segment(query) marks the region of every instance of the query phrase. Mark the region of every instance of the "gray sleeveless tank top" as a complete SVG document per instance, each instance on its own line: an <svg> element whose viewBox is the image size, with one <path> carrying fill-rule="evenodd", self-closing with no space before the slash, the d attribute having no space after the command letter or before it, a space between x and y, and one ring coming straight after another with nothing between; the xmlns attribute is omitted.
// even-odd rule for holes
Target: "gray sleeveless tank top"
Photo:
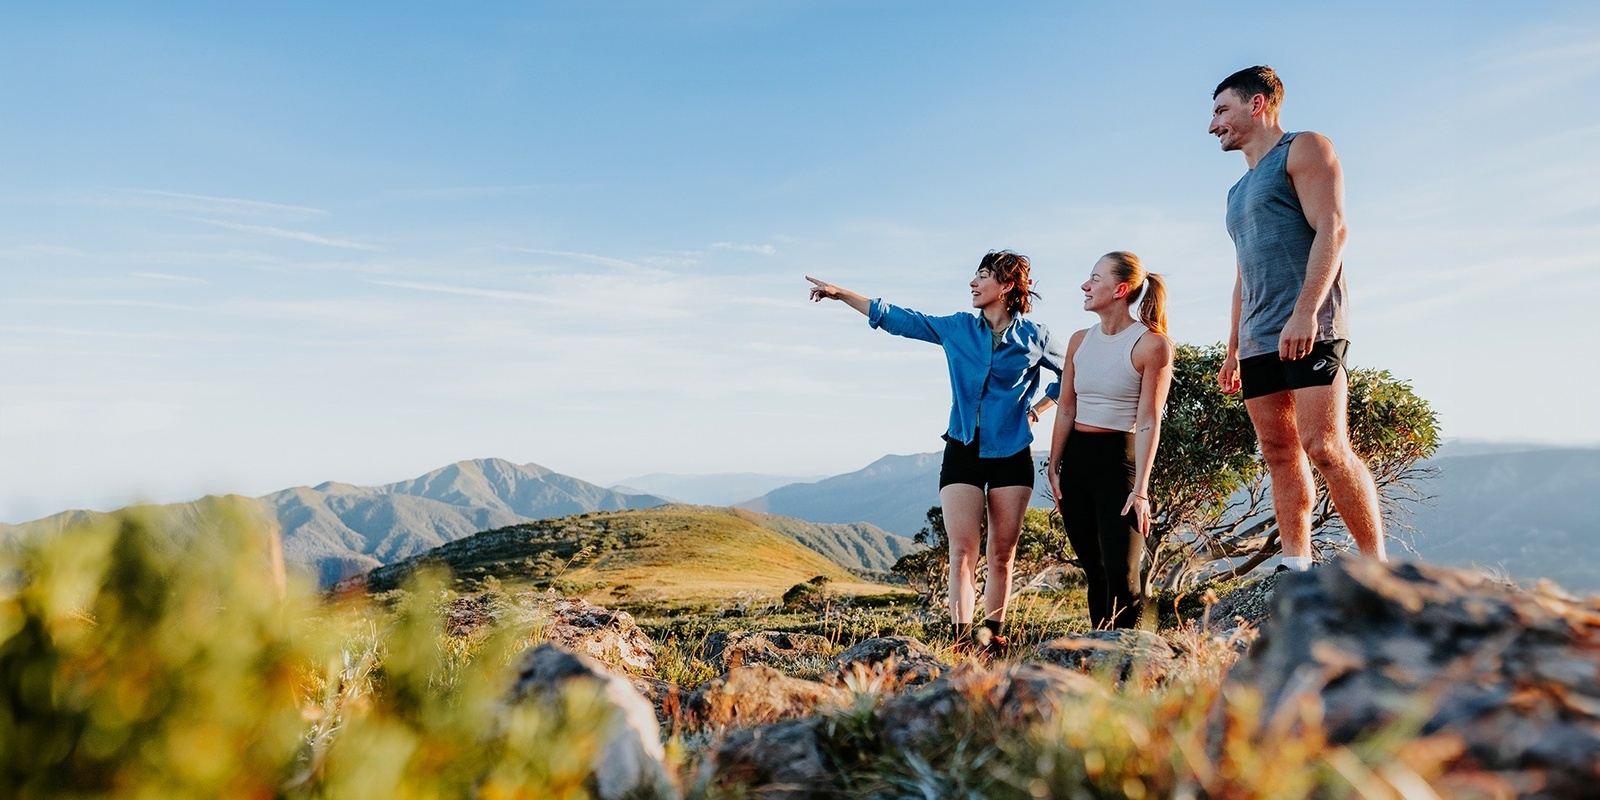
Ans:
<svg viewBox="0 0 1600 800"><path fill-rule="evenodd" d="M1239 358L1277 352L1279 337L1294 309L1305 280L1307 264L1315 232L1306 221L1301 204L1289 181L1286 169L1290 143L1301 133L1291 131L1229 190L1226 225L1235 245L1241 276L1241 312L1239 324ZM1341 263L1330 292L1318 310L1318 341L1348 338L1345 282Z"/></svg>

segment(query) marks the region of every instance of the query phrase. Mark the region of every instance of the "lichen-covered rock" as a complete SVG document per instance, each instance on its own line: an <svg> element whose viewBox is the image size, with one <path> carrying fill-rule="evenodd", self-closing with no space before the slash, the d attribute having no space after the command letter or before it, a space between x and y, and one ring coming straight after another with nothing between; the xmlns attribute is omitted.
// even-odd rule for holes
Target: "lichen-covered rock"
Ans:
<svg viewBox="0 0 1600 800"><path fill-rule="evenodd" d="M949 669L927 646L915 638L904 636L873 637L849 648L836 658L836 674L841 678L847 676L855 667L875 668L892 661L896 681L906 685L922 684L934 680Z"/></svg>
<svg viewBox="0 0 1600 800"><path fill-rule="evenodd" d="M1207 629L1215 631L1231 631L1245 624L1260 625L1268 616L1272 603L1273 593L1281 573L1273 572L1245 583L1223 597L1209 609L1206 615Z"/></svg>
<svg viewBox="0 0 1600 800"><path fill-rule="evenodd" d="M491 625L494 621L494 596L487 592L475 595L465 595L452 599L445 610L445 630L448 635L464 638L471 636Z"/></svg>
<svg viewBox="0 0 1600 800"><path fill-rule="evenodd" d="M538 614L545 622L542 633L544 639L566 648L637 673L652 673L656 666L656 646L637 624L630 614L593 605L581 599L536 600Z"/></svg>
<svg viewBox="0 0 1600 800"><path fill-rule="evenodd" d="M735 785L747 789L763 800L834 800L843 796L835 786L835 773L820 746L817 730L822 721L817 717L731 731L707 762L717 785Z"/></svg>
<svg viewBox="0 0 1600 800"><path fill-rule="evenodd" d="M770 665L787 672L806 671L819 673L824 670L835 647L827 638L819 635L774 631L736 632L717 632L708 637L701 650L702 656L723 671L746 665Z"/></svg>
<svg viewBox="0 0 1600 800"><path fill-rule="evenodd" d="M1123 681L1136 672L1153 681L1160 681L1174 664L1176 654L1170 644L1160 636L1143 630L1124 629L1096 631L1080 635L1071 635L1042 643L1032 656L1033 660L1084 672L1105 673Z"/></svg>
<svg viewBox="0 0 1600 800"><path fill-rule="evenodd" d="M611 672L605 665L592 658L546 643L524 652L517 663L517 677L507 700L508 706L523 703L537 703L550 712L563 713L562 693L583 689L598 692L607 717L597 734L601 743L591 764L598 796L608 799L670 797L675 795L665 763L659 725L649 702L624 678Z"/></svg>
<svg viewBox="0 0 1600 800"><path fill-rule="evenodd" d="M1086 675L1048 664L1021 664L991 670L965 663L922 688L890 696L878 712L884 744L895 749L916 749L940 738L952 736L975 725L1021 728L1051 720L1067 698L1077 695L1104 692L1102 685Z"/></svg>
<svg viewBox="0 0 1600 800"><path fill-rule="evenodd" d="M727 726L731 725L750 726L810 715L844 706L850 702L850 693L841 687L789 677L771 667L753 665L735 668L701 686L689 699L688 708L693 718L702 724Z"/></svg>
<svg viewBox="0 0 1600 800"><path fill-rule="evenodd" d="M1328 738L1341 744L1393 724L1418 708L1425 709L1420 734L1457 737L1464 747L1459 766L1500 773L1537 789L1523 793L1540 797L1594 796L1600 784L1600 598L1577 599L1551 589L1524 591L1475 572L1410 563L1387 563L1354 558L1337 560L1311 572L1279 575L1271 615L1249 657L1231 672L1229 682L1254 686L1267 700L1266 714L1285 703L1321 700Z"/></svg>

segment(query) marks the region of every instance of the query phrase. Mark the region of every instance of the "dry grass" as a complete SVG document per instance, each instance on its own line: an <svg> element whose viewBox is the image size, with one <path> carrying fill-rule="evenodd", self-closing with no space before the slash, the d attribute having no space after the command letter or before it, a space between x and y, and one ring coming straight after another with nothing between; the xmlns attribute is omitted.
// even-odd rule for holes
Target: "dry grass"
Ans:
<svg viewBox="0 0 1600 800"><path fill-rule="evenodd" d="M132 515L77 529L7 554L0 573L22 577L0 593L0 761L8 796L140 798L280 797L285 798L588 798L590 768L606 713L594 697L576 691L555 709L503 708L514 654L539 637L536 618L510 601L496 607L492 623L459 636L445 633L442 610L455 595L438 577L421 576L386 604L323 601L301 584L281 593L269 576L262 535L246 523L222 520L179 542ZM1430 785L1457 786L1462 777L1441 778L1443 765L1460 754L1445 738L1418 739L1403 725L1343 748L1326 742L1313 694L1268 716L1253 692L1224 686L1223 678L1251 634L1247 628L1223 640L1191 627L1163 632L1182 655L1164 681L1107 681L1105 690L1062 698L1058 711L1031 725L1004 718L976 680L945 735L900 752L886 746L877 709L886 697L909 690L883 668L849 673L855 704L822 720L822 749L838 772L830 791L850 797L1149 798L1427 797ZM902 632L930 642L953 664L945 623L906 605L859 603L840 593L802 611L724 598L691 616L681 606L641 620L658 643L658 677L692 688L716 674L699 654L707 637L717 630L779 629L824 634L841 647L872 635ZM1023 595L1014 607L1009 629L1018 650L1085 627L1077 591ZM705 798L750 796L753 787L719 783L700 768L719 732L680 733L668 743L669 760L687 794Z"/></svg>

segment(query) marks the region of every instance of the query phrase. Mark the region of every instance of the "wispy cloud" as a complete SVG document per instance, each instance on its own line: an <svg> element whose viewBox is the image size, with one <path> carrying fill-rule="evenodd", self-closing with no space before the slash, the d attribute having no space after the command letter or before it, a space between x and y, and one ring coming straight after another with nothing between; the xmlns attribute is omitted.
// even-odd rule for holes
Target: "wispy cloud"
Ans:
<svg viewBox="0 0 1600 800"><path fill-rule="evenodd" d="M461 286L444 284L404 281L371 280L373 284L412 290L438 293L548 304L559 304L557 300L546 295L520 291Z"/></svg>
<svg viewBox="0 0 1600 800"><path fill-rule="evenodd" d="M118 299L8 299L0 300L0 304L33 306L84 307L110 307L143 308L176 311L192 311L196 309L192 306L165 302Z"/></svg>
<svg viewBox="0 0 1600 800"><path fill-rule="evenodd" d="M479 197L491 197L517 194L551 188L551 184L524 184L520 185L443 187L404 189L391 192L387 196L402 199L459 199Z"/></svg>
<svg viewBox="0 0 1600 800"><path fill-rule="evenodd" d="M766 244L757 245L726 242L717 242L710 245L710 249L753 253L766 256L774 256L778 251L774 246Z"/></svg>
<svg viewBox="0 0 1600 800"><path fill-rule="evenodd" d="M118 188L109 190L117 194L168 201L165 205L173 205L172 201L188 210L204 210L213 213L246 213L253 214L270 213L303 216L321 216L330 213L325 210L312 207L226 197L149 189Z"/></svg>
<svg viewBox="0 0 1600 800"><path fill-rule="evenodd" d="M138 279L165 282L210 285L210 281L198 277L156 272L131 272L130 276Z"/></svg>
<svg viewBox="0 0 1600 800"><path fill-rule="evenodd" d="M190 218L194 221L213 226L236 231L315 244L344 249L378 252L382 252L386 248L366 243L331 238L304 231L285 229L272 226L256 225L198 218Z"/></svg>
<svg viewBox="0 0 1600 800"><path fill-rule="evenodd" d="M529 248L507 247L506 251L556 256L596 265L623 268L634 268L638 266L635 262L623 259L581 252Z"/></svg>

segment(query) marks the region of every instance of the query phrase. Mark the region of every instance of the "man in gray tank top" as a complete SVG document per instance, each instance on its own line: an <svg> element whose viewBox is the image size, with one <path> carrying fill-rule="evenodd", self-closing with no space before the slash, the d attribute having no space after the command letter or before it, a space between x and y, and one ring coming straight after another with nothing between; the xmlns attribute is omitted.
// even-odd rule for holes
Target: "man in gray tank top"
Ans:
<svg viewBox="0 0 1600 800"><path fill-rule="evenodd" d="M1232 74L1216 87L1210 133L1219 138L1223 151L1243 151L1249 170L1228 193L1227 226L1236 247L1237 272L1226 360L1217 378L1225 393L1242 391L1271 477L1273 499L1287 568L1304 570L1311 566L1310 525L1315 492L1311 466L1323 476L1333 503L1363 555L1385 559L1383 526L1375 486L1369 470L1350 446L1346 424L1348 386L1343 361L1348 342L1346 296L1341 257L1345 236L1341 168L1330 141L1315 132L1284 132L1278 120L1283 87L1271 67L1257 66Z"/></svg>

